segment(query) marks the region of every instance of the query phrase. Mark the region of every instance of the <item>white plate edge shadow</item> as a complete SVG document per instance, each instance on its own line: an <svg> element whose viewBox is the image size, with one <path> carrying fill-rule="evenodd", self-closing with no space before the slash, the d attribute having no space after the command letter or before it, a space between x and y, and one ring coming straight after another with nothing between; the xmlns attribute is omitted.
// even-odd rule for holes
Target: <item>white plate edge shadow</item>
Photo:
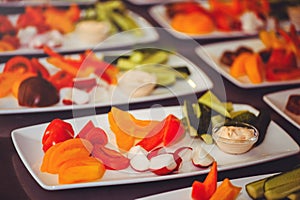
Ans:
<svg viewBox="0 0 300 200"><path fill-rule="evenodd" d="M204 61L205 61L207 65L215 70L222 75L231 82L238 86L242 88L253 88L268 87L285 85L289 85L296 84L300 83L300 80L277 81L270 82L268 81L263 81L262 83L258 84L251 83L247 77L246 76L248 82L242 82L238 79L231 76L225 69L226 66L215 60L217 56L212 54L211 53L213 49L217 48L217 47L223 51L228 50L232 50L236 49L240 46L247 46L252 48L255 50L259 50L259 49L264 46L257 46L257 44L263 45L262 44L258 38L247 38L249 39L244 39L229 41L218 42L209 44L202 45L195 48L195 51L198 56ZM225 49L225 45L227 45L228 43L228 48ZM218 58L222 55L217 55L219 56ZM221 47L218 45L222 45Z"/></svg>
<svg viewBox="0 0 300 200"><path fill-rule="evenodd" d="M51 184L43 182L41 179L45 177L39 177L40 171L35 172L33 168L39 166L42 158L31 158L34 160L26 159L26 146L22 148L21 146L24 138L28 137L31 139L26 142L34 143L41 147L41 140L39 136L28 135L28 131L31 131L35 129L45 128L48 123L44 123L42 124L26 127L13 130L11 134L12 140L17 152L23 163L33 177L41 187L47 190L59 190L75 188L89 187L93 187L111 185L129 184L131 183L148 182L186 177L207 173L209 169L199 170L183 173L174 174L162 176L155 176L147 174L144 176L138 176L135 178L129 177L118 180L109 180L84 183L60 185L56 183ZM266 139L257 149L253 149L253 153L248 152L248 156L253 157L254 152L260 152L255 158L255 160L248 158L248 160L244 158L247 154L240 156L241 161L235 161L231 163L223 165L220 163L218 170L220 171L257 164L293 155L299 152L299 145L280 127L276 123L272 121L269 127L270 132L272 128L276 130L272 137L275 137L274 134L280 134L275 136L277 137L284 138L289 148L280 150L275 152L271 152L267 155L268 151L264 150L264 145L270 145L266 143L274 142L267 135ZM179 106L173 106L171 107L163 107L167 113L178 113L174 115L182 115L177 111L182 108ZM150 109L140 109L131 111L133 115L138 114L144 116L146 110L149 116ZM82 117L68 120L66 121L78 120L88 122L86 121L92 117L87 115L86 117ZM244 104L236 104L237 107L250 109L254 107ZM107 114L103 114L94 116L100 118L105 118ZM233 155L226 155L218 150L215 151L219 151L220 156L229 156ZM42 149L37 153L42 155ZM30 166L31 161L34 166ZM109 172L114 174L119 172ZM39 135L43 135L40 131ZM260 151L267 151L261 153ZM48 173L46 177L49 177ZM49 176L55 176L54 174ZM213 155L217 157L218 155ZM123 173L120 172L119 175Z"/></svg>
<svg viewBox="0 0 300 200"><path fill-rule="evenodd" d="M193 91L175 91L175 95L165 94L154 94L143 97L130 99L130 102L124 101L126 102L122 102L117 101L116 103L108 101L109 102L104 102L79 105L56 105L48 107L40 107L36 108L22 107L21 106L4 109L0 108L0 114L10 114L25 113L40 112L59 111L74 110L95 108L104 107L114 105L128 104L128 103L132 104L136 103L147 102L158 100L162 100L170 98L178 97L186 95L191 94L191 92L196 93L211 89L213 87L213 83L211 79L207 76L205 72L193 62L188 59L184 56L176 52L176 56L172 59L180 59L180 63L185 63L191 72L191 76L188 80L194 83L195 82L201 80L204 84L196 84L195 88L192 87ZM118 55L122 55L127 52L131 52L133 50L128 49L126 50L117 50L96 52L96 55ZM47 63L48 68L53 66L49 63ZM176 82L174 86L170 87L176 87L176 84L184 84ZM41 58L41 60L45 62L46 58ZM3 97L6 98L13 98L11 97ZM79 54L72 54L73 56ZM193 84L191 83L187 82L187 84Z"/></svg>
<svg viewBox="0 0 300 200"><path fill-rule="evenodd" d="M267 104L281 116L291 123L292 124L299 129L300 129L300 124L298 123L283 111L287 102L288 98L290 94L295 93L300 94L300 88L295 88L293 89L283 90L266 94L262 97L266 104ZM284 97L284 102L283 100L282 104L279 102L275 102L273 99L277 97Z"/></svg>

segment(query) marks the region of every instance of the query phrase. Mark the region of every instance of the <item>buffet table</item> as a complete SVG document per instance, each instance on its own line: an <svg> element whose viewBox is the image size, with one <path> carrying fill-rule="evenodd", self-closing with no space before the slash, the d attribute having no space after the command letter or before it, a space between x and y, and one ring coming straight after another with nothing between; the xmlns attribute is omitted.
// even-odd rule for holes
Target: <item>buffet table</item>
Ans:
<svg viewBox="0 0 300 200"><path fill-rule="evenodd" d="M74 117L72 111L61 111L57 112L20 114L6 114L0 115L0 144L1 148L0 155L0 174L1 178L0 187L0 199L63 199L61 200L69 199L133 199L149 195L191 186L194 180L203 180L206 175L168 180L142 183L108 186L54 191L48 191L40 187L27 170L20 159L13 145L11 137L11 131L17 128L48 122L55 118L68 119ZM269 107L262 98L265 94L281 90L299 87L300 84L253 89L244 89L236 86L223 77L222 79L224 86L214 83L212 91L218 96L222 94L225 88L227 101L238 103L248 104L258 109L266 109L270 111L272 120L279 124L299 145L300 141L299 129L286 120ZM218 174L218 180L220 181L227 177L231 179L278 172L290 169L300 164L300 153L295 155L263 163L231 170L221 171ZM211 68L196 55L195 48L200 44L205 44L213 42L217 42L217 40L199 40L196 42L191 42L184 40L179 40L168 33L162 30L158 41L151 43L154 46L159 45L164 45L179 52L203 70L211 79L214 82L214 77L220 78L220 74ZM153 101L145 103L139 103L130 105L130 109L148 108L154 104L158 104L166 106L177 105L178 103L176 97L158 102ZM149 6L139 6L127 3L128 8L138 13L144 17L155 26L159 26L148 13ZM97 114L109 112L110 107L96 108ZM85 116L91 114L84 109L76 112L76 116ZM1 8L3 11L9 8Z"/></svg>

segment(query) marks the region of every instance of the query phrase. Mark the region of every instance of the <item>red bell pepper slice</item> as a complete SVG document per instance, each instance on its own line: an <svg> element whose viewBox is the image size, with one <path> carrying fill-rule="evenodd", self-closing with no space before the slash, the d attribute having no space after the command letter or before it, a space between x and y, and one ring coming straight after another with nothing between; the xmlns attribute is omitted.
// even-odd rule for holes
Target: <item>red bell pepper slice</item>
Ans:
<svg viewBox="0 0 300 200"><path fill-rule="evenodd" d="M300 68L287 68L283 69L281 68L277 68L267 67L266 70L266 80L271 81L284 81L289 80L300 79Z"/></svg>
<svg viewBox="0 0 300 200"><path fill-rule="evenodd" d="M64 87L73 87L73 79L74 77L72 75L65 71L62 70L57 72L56 73L49 77L49 81L59 90Z"/></svg>
<svg viewBox="0 0 300 200"><path fill-rule="evenodd" d="M175 116L171 114L158 124L139 142L137 144L144 148L145 150L149 151L153 149L162 143L163 143L164 146L167 146L174 142L180 137L184 134L184 129L179 119Z"/></svg>
<svg viewBox="0 0 300 200"><path fill-rule="evenodd" d="M74 138L74 132L73 128L71 124L66 122L62 120L57 118L57 119L52 120L45 130L42 140L43 147L43 151L45 152L52 146L56 144L64 141L70 139Z"/></svg>
<svg viewBox="0 0 300 200"><path fill-rule="evenodd" d="M31 62L32 66L38 74L44 78L44 79L48 79L50 75L49 71L41 64L37 58L31 58Z"/></svg>
<svg viewBox="0 0 300 200"><path fill-rule="evenodd" d="M206 193L205 185L202 182L198 181L194 181L192 185L192 191L191 196L193 200L207 200L210 198L207 198Z"/></svg>
<svg viewBox="0 0 300 200"><path fill-rule="evenodd" d="M32 65L31 61L27 57L21 56L15 56L13 57L7 61L4 67L4 72L15 72L23 74L24 73L31 72L35 73L36 72Z"/></svg>

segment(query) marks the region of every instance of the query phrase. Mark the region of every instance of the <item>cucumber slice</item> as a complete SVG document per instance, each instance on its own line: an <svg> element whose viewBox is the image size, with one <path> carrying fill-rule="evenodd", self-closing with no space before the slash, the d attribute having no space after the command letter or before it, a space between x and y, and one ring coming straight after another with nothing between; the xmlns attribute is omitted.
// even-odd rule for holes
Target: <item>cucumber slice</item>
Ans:
<svg viewBox="0 0 300 200"><path fill-rule="evenodd" d="M267 179L268 178L263 178L265 179L262 179L249 183L245 186L246 190L246 191L251 198L254 199L259 199L264 197L264 191L263 187L265 182Z"/></svg>
<svg viewBox="0 0 300 200"><path fill-rule="evenodd" d="M141 63L142 64L157 64L164 63L168 60L169 56L169 53L168 53L164 51L156 51L156 52L150 55L144 59Z"/></svg>
<svg viewBox="0 0 300 200"><path fill-rule="evenodd" d="M137 65L137 64L133 62L128 59L124 58L119 58L117 61L117 62L116 66L121 70L127 71L128 70L134 69Z"/></svg>
<svg viewBox="0 0 300 200"><path fill-rule="evenodd" d="M265 191L264 195L266 198L267 199L281 199L286 197L294 192L299 191L300 189L300 179L298 179L298 181L291 182L284 185L282 185L273 189Z"/></svg>
<svg viewBox="0 0 300 200"><path fill-rule="evenodd" d="M281 187L290 183L294 182L298 182L300 187L300 167L299 167L290 171L281 173L281 174L276 175L271 177L265 182L264 186L264 190L266 191L274 189L278 187Z"/></svg>
<svg viewBox="0 0 300 200"><path fill-rule="evenodd" d="M143 61L144 57L145 57L143 53L139 51L135 51L130 55L130 59L129 57L130 61L131 61L135 63L141 63Z"/></svg>
<svg viewBox="0 0 300 200"><path fill-rule="evenodd" d="M172 68L162 66L150 65L145 65L138 67L138 69L146 72L155 74L157 78L157 85L164 86L166 86L174 84L176 81L176 71L171 69Z"/></svg>

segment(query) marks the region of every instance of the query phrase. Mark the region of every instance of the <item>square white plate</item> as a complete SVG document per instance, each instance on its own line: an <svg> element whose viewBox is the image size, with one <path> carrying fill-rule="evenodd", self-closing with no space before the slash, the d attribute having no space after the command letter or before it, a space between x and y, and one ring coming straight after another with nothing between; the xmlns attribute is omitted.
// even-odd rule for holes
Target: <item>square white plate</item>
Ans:
<svg viewBox="0 0 300 200"><path fill-rule="evenodd" d="M137 200L157 200L161 199L166 200L172 200L176 199L185 200L190 200L191 198L191 193L192 189L190 186L189 188L185 188L167 192L159 194L148 196L136 199ZM261 175L243 178L230 180L233 184L233 185L237 186L242 187L242 189L237 199L238 200L252 200L247 193L245 189L245 185L254 181L262 179L266 177L269 177L275 174L267 174L265 175ZM218 182L219 185L222 182Z"/></svg>
<svg viewBox="0 0 300 200"><path fill-rule="evenodd" d="M182 55L174 53L175 54L170 54L167 64L171 66L187 66L191 74L186 80L180 79L176 80L176 83L167 87L159 87L154 90L150 95L143 97L131 98L127 95L122 95L118 92L118 87L111 92L112 96L100 102L80 105L64 105L61 100L58 104L47 107L40 107L34 108L19 106L16 98L11 95L6 97L0 98L0 114L24 113L37 112L59 111L66 110L73 110L85 108L90 108L103 107L112 105L144 102L156 100L160 100L175 97L180 98L184 95L193 94L211 89L213 85L212 81L209 78L201 69L184 57ZM131 52L131 50L124 50L120 51L110 51L98 53L94 53L99 57L104 56L120 56L125 54ZM55 73L58 69L47 62L45 58L41 58L40 61L51 73ZM3 69L4 65L0 65L0 71L4 70ZM77 54L72 56L76 56Z"/></svg>
<svg viewBox="0 0 300 200"><path fill-rule="evenodd" d="M105 40L96 45L92 45L81 41L80 40L75 32L72 32L63 36L64 38L62 46L54 49L55 51L60 52L83 51L87 49L100 50L108 48L112 48L121 47L152 42L158 40L159 36L156 30L152 26L149 22L139 15L133 12L129 11L129 14L132 18L138 25L142 32L142 36L137 36L134 31L129 31L119 32L113 35L108 36ZM44 53L42 49L35 49L24 46L19 47L21 48L11 51L0 52L0 56L3 55L19 55L42 54ZM18 15L9 15L9 19L14 23L16 22Z"/></svg>
<svg viewBox="0 0 300 200"><path fill-rule="evenodd" d="M258 39L243 39L241 40L229 41L221 42L205 45L197 47L195 51L200 58L204 60L207 64L218 72L230 81L236 85L242 88L248 88L269 87L281 85L288 85L293 84L300 83L300 79L295 80L279 81L264 81L258 84L253 84L246 75L239 78L235 78L230 75L230 67L225 65L220 62L220 59L223 53L227 50L233 51L242 46L251 48L255 53L265 48L262 42Z"/></svg>
<svg viewBox="0 0 300 200"><path fill-rule="evenodd" d="M295 94L300 94L300 88L294 88L296 89L292 89L275 92L268 94L267 94L263 96L263 100L272 108L283 117L290 122L299 129L300 129L300 124L298 123L294 120L288 115L284 112L286 105L288 101L289 96Z"/></svg>
<svg viewBox="0 0 300 200"><path fill-rule="evenodd" d="M152 6L149 10L150 15L164 28L170 33L174 36L180 39L212 39L225 38L244 37L248 37L253 35L257 35L257 31L252 32L236 31L223 32L221 31L214 31L210 33L206 34L186 34L175 30L171 25L171 20L168 16L166 12L166 7L164 6L168 4L159 4L161 5L156 5ZM198 2L205 7L209 4L205 1L201 2Z"/></svg>
<svg viewBox="0 0 300 200"><path fill-rule="evenodd" d="M172 179L191 176L208 173L209 169L204 169L198 168L189 163L180 169L180 172L173 174L161 176L157 176L150 172L136 172L130 168L119 171L114 171L108 170L102 179L92 182L73 184L66 184L64 185L58 184L57 175L53 175L40 172L40 167L44 153L43 154L41 140L45 129L48 123L37 125L14 130L11 135L13 143L22 161L29 172L41 187L48 190L56 190L76 188L124 184L156 181ZM179 141L172 146L168 147L168 151L173 152L180 147L187 146L194 147L200 145L212 155L218 163L218 170L221 171L261 163L295 154L299 151L299 145L280 127L272 121L269 126L267 132L264 142L247 153L239 155L233 155L227 154L221 151L214 145L206 145L198 138L191 138L188 133ZM150 119L161 120L169 114L173 114L179 118L182 118L182 110L181 106L176 106L172 107L158 107L150 109L145 109L130 111L137 119ZM96 126L99 126L105 130L109 137L110 144L115 145L114 133L110 132L107 114L98 115L66 120L72 124L76 134L86 124L88 120L92 120ZM235 110L243 110L247 109L255 114L259 112L249 105L237 104L233 106Z"/></svg>

